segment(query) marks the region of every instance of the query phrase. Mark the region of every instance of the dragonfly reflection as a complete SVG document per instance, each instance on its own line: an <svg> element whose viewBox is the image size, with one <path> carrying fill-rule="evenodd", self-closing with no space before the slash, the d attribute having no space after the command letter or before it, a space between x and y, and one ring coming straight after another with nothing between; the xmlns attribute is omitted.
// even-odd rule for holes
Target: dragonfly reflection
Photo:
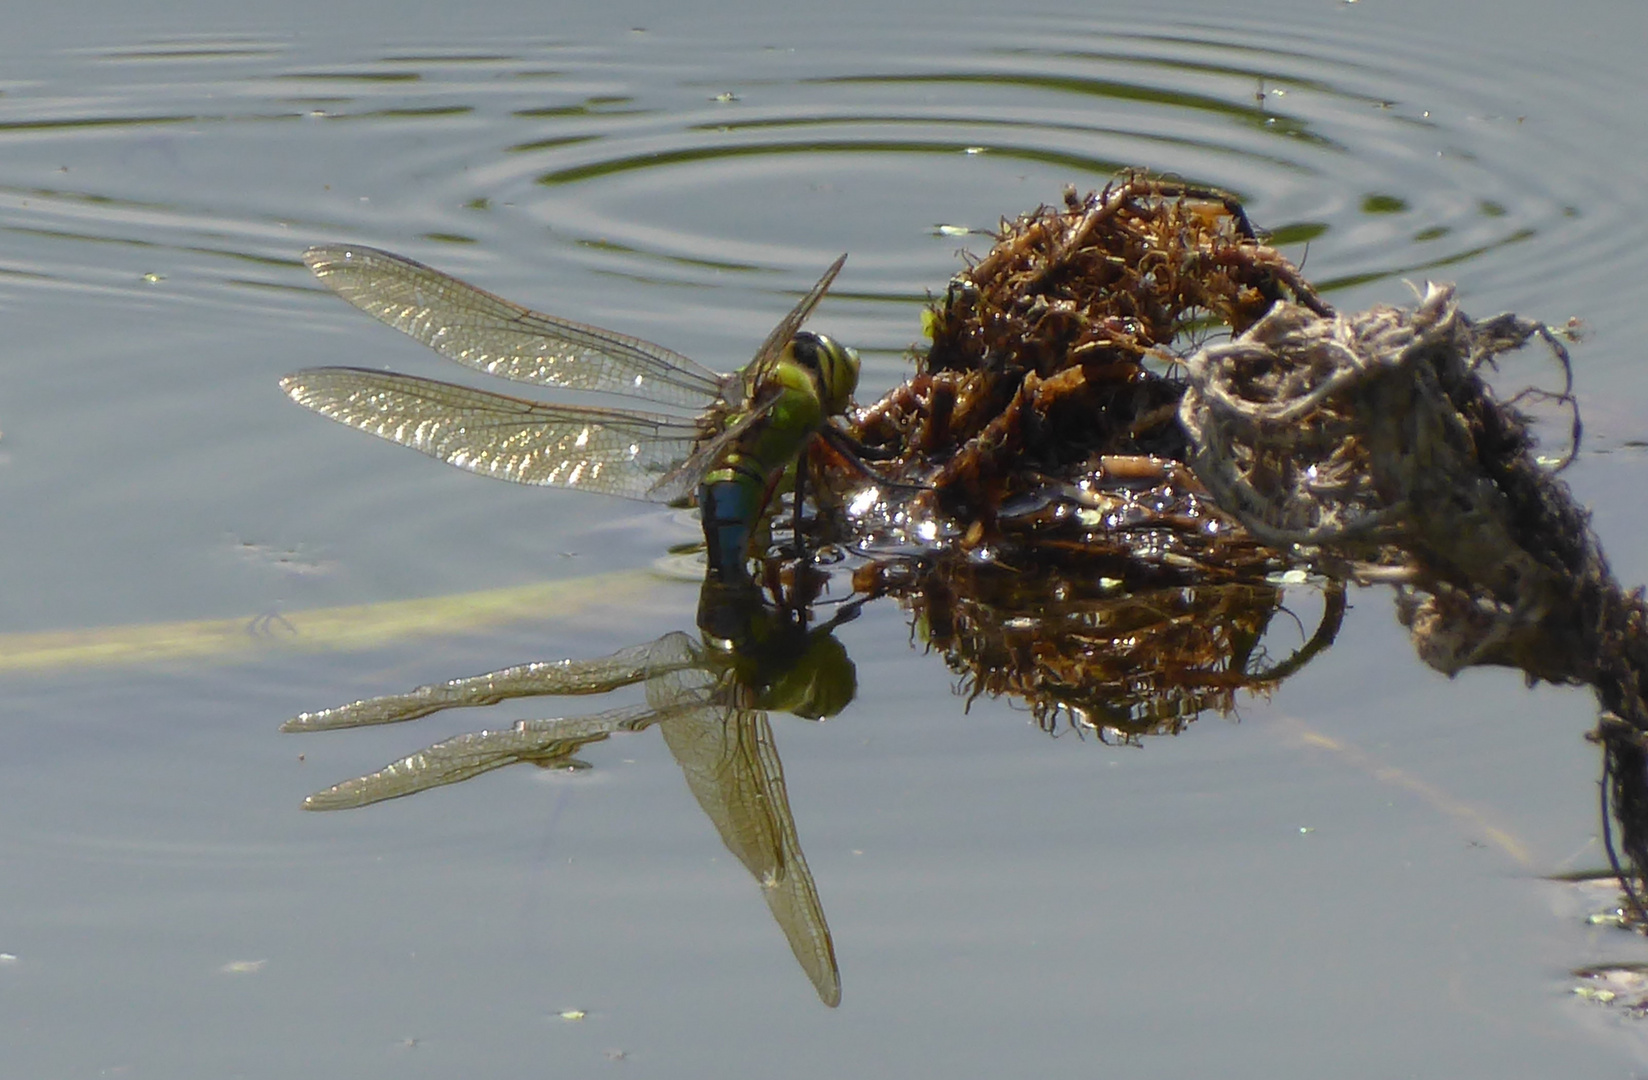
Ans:
<svg viewBox="0 0 1648 1080"><path fill-rule="evenodd" d="M317 731L401 722L451 708L489 705L513 698L598 694L644 682L646 703L571 717L519 721L507 729L476 731L437 743L379 770L309 796L304 806L316 810L352 808L418 793L521 761L548 767L577 766L575 753L614 734L657 727L698 802L729 849L758 881L767 904L822 1001L833 1007L840 1002L840 978L828 925L798 840L767 710L778 709L814 719L834 715L850 701L857 685L854 666L830 631L856 609L814 628L801 626L792 612L768 607L748 585L727 586L713 581L705 584L700 607L701 640L677 631L599 659L528 664L300 715L282 726L283 731Z"/></svg>
<svg viewBox="0 0 1648 1080"><path fill-rule="evenodd" d="M308 249L303 259L318 278L350 303L461 364L499 377L533 385L625 395L697 412L690 416L534 401L407 375L349 367L312 368L287 376L280 384L295 401L335 420L475 472L520 483L566 487L670 503L694 495L702 507L711 573L730 580L743 578L754 540L777 495L793 484L794 466L816 435L835 432L827 423L846 412L858 381L859 356L826 336L799 331L844 264L843 254L773 330L744 370L718 375L681 354L639 339L530 310L399 255L365 246L329 245Z"/></svg>

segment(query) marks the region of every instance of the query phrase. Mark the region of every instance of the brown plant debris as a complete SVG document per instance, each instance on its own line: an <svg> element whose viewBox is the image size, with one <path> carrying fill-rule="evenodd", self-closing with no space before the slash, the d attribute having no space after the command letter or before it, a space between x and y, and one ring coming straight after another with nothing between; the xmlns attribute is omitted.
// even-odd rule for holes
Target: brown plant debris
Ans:
<svg viewBox="0 0 1648 1080"><path fill-rule="evenodd" d="M1005 222L993 251L953 279L943 300L930 312L930 345L919 358L916 377L861 414L856 435L871 447L893 448L899 461L892 474L930 487L946 510L994 528L997 508L1051 478L1087 477L1107 454L1184 460L1186 444L1174 416L1183 384L1169 373L1179 339L1212 325L1244 330L1284 296L1323 313L1329 310L1280 253L1258 242L1239 203L1228 194L1133 174L1084 199L1068 189L1063 208L1042 207L1014 222Z"/></svg>
<svg viewBox="0 0 1648 1080"><path fill-rule="evenodd" d="M1100 192L1004 222L993 251L958 275L929 314L930 345L918 357L915 377L860 414L853 435L881 456L876 470L906 487L862 506L840 468L824 467L813 490L838 493L859 549L888 556L918 553L919 574L873 565L859 581L862 592L897 594L962 679L965 693L1018 696L1046 728L1063 715L1071 724L1127 737L1177 730L1203 710L1230 711L1237 688L1263 692L1295 668L1270 664L1257 643L1283 602L1274 577L1290 568L1286 559L1258 542L1221 509L1186 464L1190 447L1176 418L1184 387L1179 358L1206 335L1245 329L1282 299L1330 312L1285 258L1258 240L1238 200L1214 190L1130 173ZM1338 628L1336 616L1304 656L1314 655Z"/></svg>
<svg viewBox="0 0 1648 1080"><path fill-rule="evenodd" d="M1023 694L1035 707L1147 721L1229 704L1204 690L1203 672L1235 669L1239 644L1210 664L1209 639L1189 647L1176 635L1180 615L1204 610L1199 590L1221 582L1245 587L1304 570L1336 581L1391 582L1420 657L1447 674L1479 663L1517 666L1531 679L1592 686L1603 711L1594 738L1604 746L1604 803L1620 826L1619 844L1639 881L1648 868L1648 604L1614 580L1588 519L1554 469L1538 460L1525 404L1536 391L1500 399L1485 378L1503 355L1538 342L1556 358L1565 385L1547 398L1573 409L1568 355L1559 336L1543 324L1508 314L1477 322L1464 315L1450 286L1430 285L1414 305L1339 316L1284 257L1258 239L1237 199L1220 192L1132 173L1099 192L1005 222L992 250L957 276L930 313L930 341L911 380L859 414L854 430L892 484L856 488L822 475L816 491L837 492L859 549L926 563L937 588L884 571L861 575L870 589L898 594L947 631L930 639L953 657L977 657L967 677L972 692ZM1161 608L1144 635L1082 637L1056 615L1055 593L993 585L985 608L961 603L956 553L973 565L1018 572L1024 581L1067 581L1080 573L1120 580L1137 596L1172 588L1193 590L1188 606ZM1128 606L1115 596L1085 598L1098 625L1126 624ZM1109 671L1103 650L1136 638L1156 642ZM1108 705L1061 688L1094 677ZM1156 707L1117 689L1129 684L1163 690ZM1565 464L1577 452L1580 430L1576 408Z"/></svg>

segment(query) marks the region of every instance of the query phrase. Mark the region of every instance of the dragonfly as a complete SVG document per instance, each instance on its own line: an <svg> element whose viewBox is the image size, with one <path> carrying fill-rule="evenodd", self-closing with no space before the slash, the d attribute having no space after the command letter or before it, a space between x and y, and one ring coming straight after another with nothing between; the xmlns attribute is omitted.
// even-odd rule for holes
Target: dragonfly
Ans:
<svg viewBox="0 0 1648 1080"><path fill-rule="evenodd" d="M603 694L636 683L644 684L646 702L583 715L518 721L506 728L471 732L438 742L370 774L342 782L306 798L304 808L314 810L349 809L416 794L523 761L552 769L584 766L574 755L615 735L657 727L699 805L728 847L759 884L764 899L820 999L831 1008L839 1004L842 988L833 943L815 883L800 846L768 712L776 708L814 719L836 714L851 700L857 682L853 666L828 624L807 629L748 594L726 601L718 583L707 581L705 607L720 607L714 622L741 624L737 642L755 646L744 651L705 632L702 641L677 631L598 659L531 663L303 714L286 722L281 730L300 732L354 728L407 721L452 708L490 705L515 698Z"/></svg>
<svg viewBox="0 0 1648 1080"><path fill-rule="evenodd" d="M285 377L280 384L292 399L322 415L477 473L520 483L577 489L668 503L696 496L701 506L711 573L734 580L743 574L758 531L778 497L794 483L797 463L816 438L849 409L861 366L857 352L821 334L800 331L846 261L843 254L771 332L744 369L720 375L677 352L637 338L527 309L406 257L375 248L334 244L309 248L302 258L316 276L348 302L460 364L501 378L537 386L625 395L683 410L672 414L532 400L420 377L355 367L313 367Z"/></svg>

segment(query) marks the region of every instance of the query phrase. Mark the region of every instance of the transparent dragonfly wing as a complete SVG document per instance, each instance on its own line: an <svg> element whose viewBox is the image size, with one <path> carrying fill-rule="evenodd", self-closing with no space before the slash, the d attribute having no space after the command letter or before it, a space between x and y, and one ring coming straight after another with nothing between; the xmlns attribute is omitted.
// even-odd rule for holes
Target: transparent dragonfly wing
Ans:
<svg viewBox="0 0 1648 1080"><path fill-rule="evenodd" d="M459 782L522 761L549 767L568 762L583 746L602 741L616 733L636 731L701 706L696 703L683 703L678 710L661 712L643 704L577 717L519 721L508 729L471 732L439 742L372 773L343 782L307 797L302 808L319 811L357 808Z"/></svg>
<svg viewBox="0 0 1648 1080"><path fill-rule="evenodd" d="M780 354L822 299L844 265L848 255L844 253L828 268L816 284L776 326L756 352L750 364L745 368L744 387L746 395L752 394L755 388L759 386L765 373L778 358Z"/></svg>
<svg viewBox="0 0 1648 1080"><path fill-rule="evenodd" d="M373 773L343 782L307 798L305 809L328 810L359 807L462 781L519 761L548 766L569 761L580 748L619 732L638 731L664 720L703 709L716 688L716 676L704 667L704 654L698 643L686 633L670 632L653 641L591 660L527 664L358 702L335 709L303 714L283 726L282 731L307 731L354 727L408 720L448 708L488 705L516 697L595 694L648 679L649 703L575 717L519 721L505 730L471 732L437 743ZM668 687L668 693L653 694L654 688Z"/></svg>
<svg viewBox="0 0 1648 1080"><path fill-rule="evenodd" d="M461 364L507 379L537 385L630 395L661 403L696 408L741 392L739 377L718 375L681 354L643 340L534 311L477 288L416 261L389 252L362 246L325 244L305 251L304 261L321 281L355 306Z"/></svg>
<svg viewBox="0 0 1648 1080"><path fill-rule="evenodd" d="M701 435L697 422L674 416L531 401L424 378L356 368L315 368L283 378L281 386L293 400L336 421L417 450L472 472L525 484L557 486L647 500L660 477L670 473L690 457Z"/></svg>
<svg viewBox="0 0 1648 1080"><path fill-rule="evenodd" d="M840 976L832 941L815 884L800 847L788 801L782 768L766 713L747 710L708 706L660 723L660 731L681 768L698 803L714 823L724 843L758 881L767 904L823 1003L834 1008L840 1002Z"/></svg>
<svg viewBox="0 0 1648 1080"><path fill-rule="evenodd" d="M523 697L591 695L680 672L699 670L703 662L703 651L691 636L678 631L600 658L523 664L488 673L421 686L409 692L366 699L329 709L303 713L281 725L283 733L345 729L409 721L451 708L487 706ZM677 699L691 691L683 689Z"/></svg>

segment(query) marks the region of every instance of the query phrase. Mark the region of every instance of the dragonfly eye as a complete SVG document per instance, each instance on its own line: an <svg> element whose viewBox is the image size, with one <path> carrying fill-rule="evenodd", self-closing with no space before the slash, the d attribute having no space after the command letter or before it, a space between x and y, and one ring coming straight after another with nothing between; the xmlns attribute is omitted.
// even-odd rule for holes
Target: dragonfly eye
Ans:
<svg viewBox="0 0 1648 1080"><path fill-rule="evenodd" d="M804 331L796 334L791 343L791 353L795 360L817 377L822 378L823 374L824 360L822 354L825 349L826 339L811 332Z"/></svg>
<svg viewBox="0 0 1648 1080"><path fill-rule="evenodd" d="M844 412L857 385L860 361L855 350L841 345L827 336L803 331L792 339L790 352L797 362L813 374L826 413L831 415Z"/></svg>

